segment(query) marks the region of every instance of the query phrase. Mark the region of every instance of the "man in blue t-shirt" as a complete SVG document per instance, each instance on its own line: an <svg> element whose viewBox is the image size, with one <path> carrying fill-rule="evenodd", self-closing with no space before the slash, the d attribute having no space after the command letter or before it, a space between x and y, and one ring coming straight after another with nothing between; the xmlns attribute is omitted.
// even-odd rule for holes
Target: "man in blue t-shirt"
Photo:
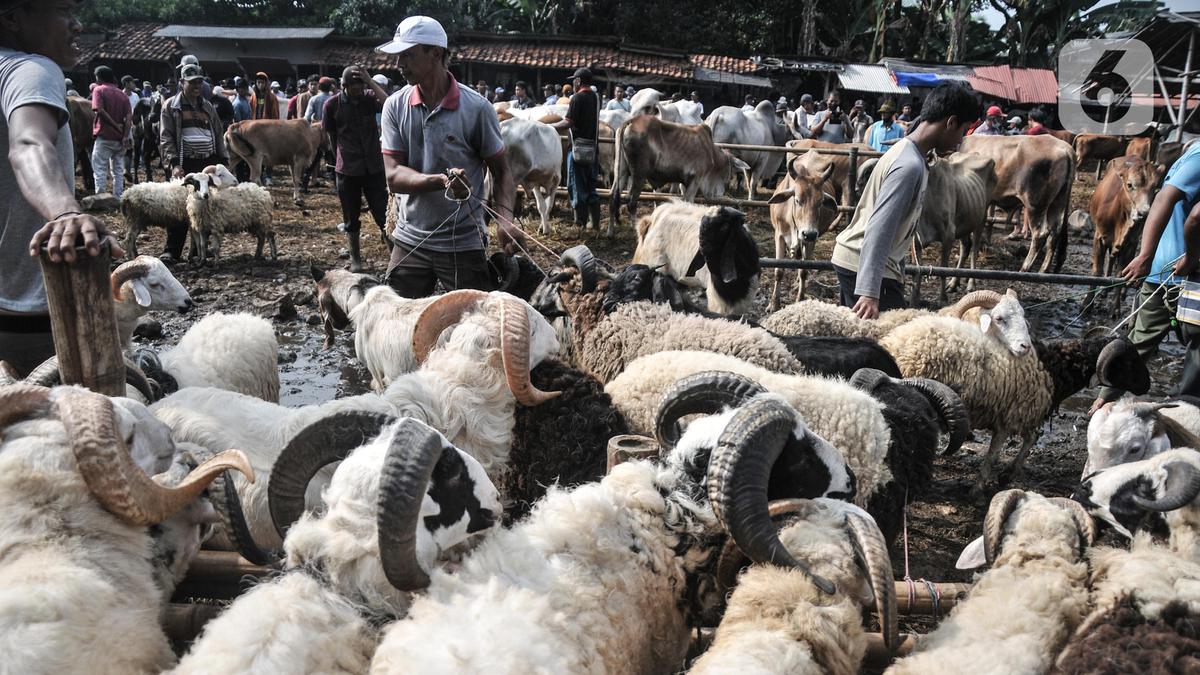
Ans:
<svg viewBox="0 0 1200 675"><path fill-rule="evenodd" d="M1184 232L1190 213L1194 222L1200 215L1196 211L1200 201L1200 144L1194 144L1175 163L1168 172L1163 186L1155 198L1145 222L1139 253L1121 273L1128 283L1145 276L1134 306L1139 307L1129 338L1145 361L1151 358L1170 329L1175 315L1180 282L1193 272L1200 250L1186 250ZM1176 394L1200 395L1200 326L1178 321L1180 336L1186 347L1183 369ZM1123 391L1106 387L1092 406L1092 413L1106 402L1117 399Z"/></svg>

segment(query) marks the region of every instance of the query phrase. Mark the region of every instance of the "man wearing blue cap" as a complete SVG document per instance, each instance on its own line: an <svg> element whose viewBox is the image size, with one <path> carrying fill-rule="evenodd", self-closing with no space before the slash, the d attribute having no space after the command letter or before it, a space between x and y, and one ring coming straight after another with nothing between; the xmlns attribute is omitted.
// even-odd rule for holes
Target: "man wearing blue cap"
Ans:
<svg viewBox="0 0 1200 675"><path fill-rule="evenodd" d="M486 242L484 172L491 171L494 186L490 207L498 213L498 244L511 251L524 237L511 220L515 191L497 118L491 103L468 86L461 86L447 69L449 58L446 32L436 20L421 15L406 18L397 28L394 40L378 48L381 52L398 55L400 71L409 84L388 98L382 114L382 150L388 187L400 195L397 204L397 224L391 235L394 245L385 279L403 297L423 297L432 293L438 280L448 290L467 288L489 290L495 285L484 255Z"/></svg>

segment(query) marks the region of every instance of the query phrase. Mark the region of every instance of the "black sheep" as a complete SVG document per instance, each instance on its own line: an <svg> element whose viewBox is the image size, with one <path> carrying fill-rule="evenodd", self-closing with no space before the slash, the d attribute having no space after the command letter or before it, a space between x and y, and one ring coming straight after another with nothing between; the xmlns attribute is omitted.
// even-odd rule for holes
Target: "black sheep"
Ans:
<svg viewBox="0 0 1200 675"><path fill-rule="evenodd" d="M688 268L687 275L691 276L704 265L709 269L709 280L719 297L730 307L738 305L752 292L752 284L760 274L760 261L756 243L745 226L745 214L731 207L723 206L703 216L699 226L699 251Z"/></svg>
<svg viewBox="0 0 1200 675"><path fill-rule="evenodd" d="M532 370L531 379L534 386L545 391L562 391L561 395L536 407L517 407L509 470L502 491L512 499L506 510L506 517L511 523L527 514L532 504L544 495L548 486L555 483L564 488L598 480L606 474L608 440L613 436L629 433L625 419L615 408L599 381L590 375L555 360L547 360Z"/></svg>
<svg viewBox="0 0 1200 675"><path fill-rule="evenodd" d="M535 263L525 256L515 255L510 256L502 252L498 252L489 257L489 267L495 280L497 289L528 301L546 276Z"/></svg>
<svg viewBox="0 0 1200 675"><path fill-rule="evenodd" d="M1135 673L1147 675L1169 675L1200 672L1200 618L1190 614L1186 602L1174 602L1164 606L1160 620L1147 620L1137 608L1135 598L1125 597L1114 607L1101 615L1088 633L1072 640L1058 661L1056 672L1065 675L1085 674L1096 675Z"/></svg>

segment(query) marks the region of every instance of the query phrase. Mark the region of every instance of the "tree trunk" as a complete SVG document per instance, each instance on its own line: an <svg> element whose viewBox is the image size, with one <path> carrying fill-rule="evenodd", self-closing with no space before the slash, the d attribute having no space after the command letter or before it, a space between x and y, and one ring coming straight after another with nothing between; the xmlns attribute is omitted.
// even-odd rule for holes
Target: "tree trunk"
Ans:
<svg viewBox="0 0 1200 675"><path fill-rule="evenodd" d="M816 51L815 37L816 9L817 0L804 0L802 10L802 20L800 46L799 54L803 55L814 55Z"/></svg>
<svg viewBox="0 0 1200 675"><path fill-rule="evenodd" d="M971 0L951 0L948 44L946 62L950 63L965 60L965 49L966 31L970 14Z"/></svg>

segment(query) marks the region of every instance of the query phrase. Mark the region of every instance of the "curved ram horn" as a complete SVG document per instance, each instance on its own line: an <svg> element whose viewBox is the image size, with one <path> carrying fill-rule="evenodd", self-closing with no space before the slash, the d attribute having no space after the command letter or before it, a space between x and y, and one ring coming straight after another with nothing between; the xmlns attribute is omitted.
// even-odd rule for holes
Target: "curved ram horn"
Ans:
<svg viewBox="0 0 1200 675"><path fill-rule="evenodd" d="M738 410L720 436L709 462L707 477L709 498L714 514L744 553L755 563L771 563L800 570L823 592L831 594L837 590L832 582L813 573L807 565L795 559L781 542L769 515L767 487L771 469L797 424L795 412L784 403L772 398L753 400Z"/></svg>
<svg viewBox="0 0 1200 675"><path fill-rule="evenodd" d="M443 452L457 452L446 445L440 435L424 424L412 418L403 418L397 426L381 470L378 499L377 524L381 563L388 581L398 590L411 591L427 587L430 581L427 572L421 568L416 557L417 529L420 523L420 511L435 467Z"/></svg>
<svg viewBox="0 0 1200 675"><path fill-rule="evenodd" d="M971 427L968 409L959 396L952 388L939 381L928 378L903 378L901 382L922 393L937 410L948 432L948 440L943 455L952 455L958 451L969 436Z"/></svg>
<svg viewBox="0 0 1200 675"><path fill-rule="evenodd" d="M501 301L500 315L501 333L501 352L504 371L509 388L518 402L526 406L535 406L561 395L561 391L547 392L537 389L532 383L530 377L530 353L531 329L526 303L514 297L503 297Z"/></svg>
<svg viewBox="0 0 1200 675"><path fill-rule="evenodd" d="M119 302L123 300L122 287L124 283L132 279L143 277L150 271L153 257L143 255L120 265L110 275L113 299Z"/></svg>
<svg viewBox="0 0 1200 675"><path fill-rule="evenodd" d="M47 387L52 387L61 383L61 380L57 356L51 356L45 360L26 375L24 383Z"/></svg>
<svg viewBox="0 0 1200 675"><path fill-rule="evenodd" d="M260 547L251 533L236 486L231 475L226 471L213 480L209 490L211 501L222 522L225 534L233 543L239 554L251 563L258 565L275 565L283 558L280 554Z"/></svg>
<svg viewBox="0 0 1200 675"><path fill-rule="evenodd" d="M665 394L656 415L655 426L655 439L664 450L674 447L681 435L678 420L691 414L714 414L726 407L738 406L755 396L767 392L762 386L746 377L725 371L705 371L682 378Z"/></svg>
<svg viewBox="0 0 1200 675"><path fill-rule="evenodd" d="M881 384L893 381L893 379L885 373L877 369L871 368L860 368L850 377L849 384L864 392L871 393Z"/></svg>
<svg viewBox="0 0 1200 675"><path fill-rule="evenodd" d="M101 506L126 523L143 526L160 523L184 508L200 495L219 474L228 469L237 469L253 482L254 473L246 456L240 450L226 450L214 456L191 472L179 485L169 488L160 485L138 467L117 432L111 399L81 389L64 391L55 398L80 474Z"/></svg>
<svg viewBox="0 0 1200 675"><path fill-rule="evenodd" d="M874 520L868 516L853 509L847 509L845 525L852 542L864 565L871 588L884 642L890 653L894 653L899 646L899 636L896 593L892 567L886 541Z"/></svg>
<svg viewBox="0 0 1200 675"><path fill-rule="evenodd" d="M50 390L45 387L23 383L19 383L0 387L0 431L11 425L31 418L44 416L52 412L52 406L49 398Z"/></svg>
<svg viewBox="0 0 1200 675"><path fill-rule="evenodd" d="M999 303L1003 296L997 292L990 290L977 290L966 294L953 305L942 310L940 314L961 319L967 310L977 307L989 309Z"/></svg>
<svg viewBox="0 0 1200 675"><path fill-rule="evenodd" d="M1141 508L1158 512L1173 511L1191 503L1200 493L1200 470L1190 463L1183 461L1174 461L1164 464L1162 468L1168 473L1164 485L1164 493L1162 497L1157 499L1143 497L1135 492L1132 496L1132 500Z"/></svg>
<svg viewBox="0 0 1200 675"><path fill-rule="evenodd" d="M24 382L38 386L53 387L62 384L62 379L57 356L52 356L44 361L26 376ZM128 358L124 357L126 383L134 387L148 404L157 400L154 394L154 390L147 376L137 364Z"/></svg>
<svg viewBox="0 0 1200 675"><path fill-rule="evenodd" d="M444 329L459 322L466 311L476 303L487 297L487 293L476 290L455 290L447 293L436 299L421 312L414 326L412 338L412 346L415 362L418 366L423 363L436 344L437 340Z"/></svg>
<svg viewBox="0 0 1200 675"><path fill-rule="evenodd" d="M716 567L716 579L718 590L722 596L726 596L736 585L738 573L751 561L731 538L727 538L719 555ZM803 518L813 503L810 499L790 498L771 501L768 506L768 511L773 524L777 529L781 529L797 518Z"/></svg>
<svg viewBox="0 0 1200 675"><path fill-rule="evenodd" d="M598 276L596 260L588 247L582 244L570 248L563 252L559 259L561 265L574 267L579 270L581 279L580 293L589 293L596 289Z"/></svg>
<svg viewBox="0 0 1200 675"><path fill-rule="evenodd" d="M1017 489L1008 489L995 494L992 499L985 517L984 528L984 544L986 561L989 565L993 564L1000 551L1006 522L1025 497L1025 491Z"/></svg>
<svg viewBox="0 0 1200 675"><path fill-rule="evenodd" d="M0 360L0 386L6 386L19 383L22 379L13 366L6 361Z"/></svg>
<svg viewBox="0 0 1200 675"><path fill-rule="evenodd" d="M1087 550L1093 543L1097 535L1097 529L1093 518L1079 502L1065 497L1049 497L1049 501L1067 510L1071 515L1077 527L1080 537L1079 552L1081 559Z"/></svg>
<svg viewBox="0 0 1200 675"><path fill-rule="evenodd" d="M310 481L324 466L344 459L353 450L371 441L395 418L387 414L357 410L344 410L319 419L305 427L290 440L274 463L267 488L269 510L275 527L281 538L285 537L288 529L305 511L305 496Z"/></svg>

